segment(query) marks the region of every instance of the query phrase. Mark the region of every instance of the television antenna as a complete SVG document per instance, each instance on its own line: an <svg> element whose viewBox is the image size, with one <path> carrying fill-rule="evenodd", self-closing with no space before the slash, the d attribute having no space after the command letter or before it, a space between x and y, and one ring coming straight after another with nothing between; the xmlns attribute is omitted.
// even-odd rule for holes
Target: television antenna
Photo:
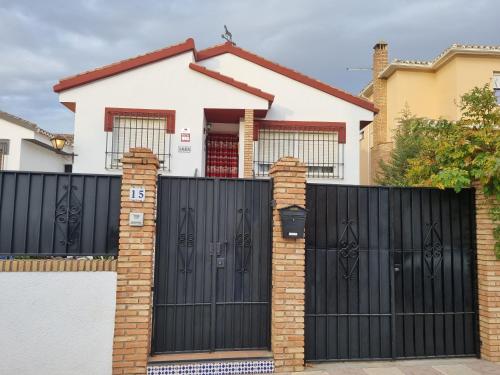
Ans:
<svg viewBox="0 0 500 375"><path fill-rule="evenodd" d="M359 67L347 67L346 70L349 71L371 71L372 69L373 68Z"/></svg>

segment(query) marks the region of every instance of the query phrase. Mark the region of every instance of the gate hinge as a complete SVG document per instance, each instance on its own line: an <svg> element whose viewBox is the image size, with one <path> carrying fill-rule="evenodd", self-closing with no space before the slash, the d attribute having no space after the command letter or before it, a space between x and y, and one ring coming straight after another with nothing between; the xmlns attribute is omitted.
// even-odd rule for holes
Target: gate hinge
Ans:
<svg viewBox="0 0 500 375"><path fill-rule="evenodd" d="M272 199L270 203L270 206L273 208L277 207L276 206L276 200L274 199Z"/></svg>
<svg viewBox="0 0 500 375"><path fill-rule="evenodd" d="M212 241L209 245L209 255L213 255L214 253L214 244Z"/></svg>

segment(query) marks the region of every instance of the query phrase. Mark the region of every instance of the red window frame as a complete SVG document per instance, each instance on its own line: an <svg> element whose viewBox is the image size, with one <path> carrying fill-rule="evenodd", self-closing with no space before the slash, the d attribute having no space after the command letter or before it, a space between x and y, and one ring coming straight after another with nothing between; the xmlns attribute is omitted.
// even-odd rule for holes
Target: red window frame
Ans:
<svg viewBox="0 0 500 375"><path fill-rule="evenodd" d="M144 117L149 117L164 118L166 122L166 127L165 131L170 134L175 134L175 110L144 109L142 108L125 108L105 107L104 131L109 132L113 130L114 118L116 116Z"/></svg>
<svg viewBox="0 0 500 375"><path fill-rule="evenodd" d="M329 122L307 121L295 121L273 120L254 120L254 141L258 140L260 128L263 128L276 130L291 131L295 130L304 131L338 132L338 144L346 144L346 122Z"/></svg>

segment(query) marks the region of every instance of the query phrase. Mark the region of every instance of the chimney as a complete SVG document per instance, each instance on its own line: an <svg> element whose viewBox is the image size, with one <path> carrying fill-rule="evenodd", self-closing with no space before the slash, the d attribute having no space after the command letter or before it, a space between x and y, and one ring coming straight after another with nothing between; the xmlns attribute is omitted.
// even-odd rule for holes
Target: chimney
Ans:
<svg viewBox="0 0 500 375"><path fill-rule="evenodd" d="M373 48L373 76L372 80L373 84L373 99L375 106L380 110L374 119L379 118L375 127L379 130L380 137L377 142L374 141L374 145L387 142L387 101L387 95L386 80L379 78L380 73L388 66L388 44L383 41L379 41Z"/></svg>
<svg viewBox="0 0 500 375"><path fill-rule="evenodd" d="M373 86L373 101L375 106L379 111L374 117L372 128L372 148L370 158L370 179L372 183L374 182L379 170L379 164L380 160L387 160L389 156L392 146L391 140L388 136L387 111L387 80L379 78L380 73L388 66L388 44L383 41L379 41L373 48L373 66L372 64L373 74L372 80Z"/></svg>

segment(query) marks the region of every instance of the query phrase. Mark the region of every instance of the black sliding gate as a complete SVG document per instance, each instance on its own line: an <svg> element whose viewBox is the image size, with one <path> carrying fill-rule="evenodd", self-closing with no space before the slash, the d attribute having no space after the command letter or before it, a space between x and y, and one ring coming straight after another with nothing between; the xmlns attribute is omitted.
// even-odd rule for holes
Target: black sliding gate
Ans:
<svg viewBox="0 0 500 375"><path fill-rule="evenodd" d="M271 182L262 180L208 179L160 177L158 191L158 212L154 299L154 312L153 353L187 352L248 349L268 349L270 342L271 203L272 195Z"/></svg>
<svg viewBox="0 0 500 375"><path fill-rule="evenodd" d="M311 361L365 359L465 356L475 356L478 352L478 332L476 308L474 195L473 190L465 190L458 194L450 190L322 185L307 186L306 270L306 359Z"/></svg>

